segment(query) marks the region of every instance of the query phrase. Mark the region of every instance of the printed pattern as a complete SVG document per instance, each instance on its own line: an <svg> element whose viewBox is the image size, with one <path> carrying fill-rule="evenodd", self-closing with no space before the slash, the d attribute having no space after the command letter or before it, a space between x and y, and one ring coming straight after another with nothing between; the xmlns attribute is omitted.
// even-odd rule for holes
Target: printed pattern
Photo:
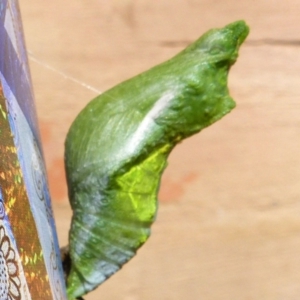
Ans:
<svg viewBox="0 0 300 300"><path fill-rule="evenodd" d="M26 279L24 275L24 271L14 238L8 217L5 212L5 209L3 193L0 186L0 253L0 299L32 299L30 295Z"/></svg>
<svg viewBox="0 0 300 300"><path fill-rule="evenodd" d="M3 226L0 226L0 285L0 299L21 299L20 289L21 285L19 274L18 266L14 249L11 247L11 243L9 238L6 234Z"/></svg>
<svg viewBox="0 0 300 300"><path fill-rule="evenodd" d="M32 90L28 65L19 13L18 2L14 0L2 0L0 4L0 140L0 299L37 299L62 300L66 299L64 283L57 239L44 166L36 120Z"/></svg>

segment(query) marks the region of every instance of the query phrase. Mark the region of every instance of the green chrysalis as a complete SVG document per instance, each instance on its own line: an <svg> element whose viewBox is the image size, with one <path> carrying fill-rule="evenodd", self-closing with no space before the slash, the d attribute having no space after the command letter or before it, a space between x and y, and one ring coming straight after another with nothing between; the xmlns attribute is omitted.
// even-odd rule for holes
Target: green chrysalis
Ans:
<svg viewBox="0 0 300 300"><path fill-rule="evenodd" d="M146 241L150 234L150 227L155 218L157 207L157 194L162 173L166 165L166 161L170 152L178 142L198 132L227 114L236 105L228 93L227 82L228 71L237 59L239 47L248 35L248 26L242 21L238 21L223 28L210 30L199 39L173 58L155 67L116 86L91 101L76 118L67 136L65 147L65 160L70 202L73 210L73 215L69 239L70 248L71 268L67 281L67 290L69 299L74 299L92 290L121 268L128 260L134 256L138 248Z"/></svg>

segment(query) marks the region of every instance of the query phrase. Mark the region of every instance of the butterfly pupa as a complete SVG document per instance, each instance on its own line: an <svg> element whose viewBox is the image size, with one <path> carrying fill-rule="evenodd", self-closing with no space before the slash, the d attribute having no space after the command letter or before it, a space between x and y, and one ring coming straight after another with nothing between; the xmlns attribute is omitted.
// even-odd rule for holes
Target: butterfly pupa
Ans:
<svg viewBox="0 0 300 300"><path fill-rule="evenodd" d="M157 197L161 176L166 164L167 157L176 144L215 122L233 109L235 104L228 91L227 82L228 71L237 59L239 49L248 34L248 26L242 21L237 21L223 28L210 30L180 53L171 59L112 88L91 101L80 113L73 123L67 135L65 146L65 162L70 202L73 212L72 222L69 237L71 268L67 280L68 299L74 299L92 290L121 268L121 266L134 256L138 248L146 241L150 234L150 227L155 219L157 208Z"/></svg>

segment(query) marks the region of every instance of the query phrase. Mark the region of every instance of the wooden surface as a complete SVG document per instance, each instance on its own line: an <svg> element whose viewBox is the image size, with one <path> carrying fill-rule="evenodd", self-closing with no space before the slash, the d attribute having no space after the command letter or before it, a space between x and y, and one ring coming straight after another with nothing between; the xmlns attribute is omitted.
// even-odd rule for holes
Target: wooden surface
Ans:
<svg viewBox="0 0 300 300"><path fill-rule="evenodd" d="M176 0L170 1L130 0L50 1L28 0L20 1L40 124L58 232L62 244L66 243L71 213L68 205L63 170L63 141L70 124L80 110L97 92L84 86L84 83L102 91L170 57L210 28L223 26L238 19L245 19L251 27L251 34L242 49L237 63L232 69L229 80L230 91L238 107L221 121L178 146L170 156L169 165L163 177L160 195L160 208L151 238L134 259L96 291L87 296L87 300L107 299L112 300L183 300L236 300L295 300L300 298L300 94L299 76L300 72L300 2L295 0L282 1L278 0L246 1Z"/></svg>

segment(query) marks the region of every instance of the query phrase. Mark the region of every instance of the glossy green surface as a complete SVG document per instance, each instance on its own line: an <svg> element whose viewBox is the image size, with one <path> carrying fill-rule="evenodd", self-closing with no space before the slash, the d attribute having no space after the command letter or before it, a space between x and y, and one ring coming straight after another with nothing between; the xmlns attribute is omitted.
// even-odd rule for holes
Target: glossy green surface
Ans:
<svg viewBox="0 0 300 300"><path fill-rule="evenodd" d="M114 273L126 262L135 255L136 250L146 241L150 234L150 227L155 218L157 207L157 194L162 173L166 165L166 160L173 147L183 139L201 130L219 119L230 111L235 105L228 92L227 77L230 66L235 62L240 46L248 34L248 28L243 21L238 21L223 28L210 30L198 40L172 59L122 83L104 93L89 103L72 124L66 140L65 159L70 201L74 213L70 233L70 253L72 261L71 272L68 278L68 298L73 299L92 290Z"/></svg>

